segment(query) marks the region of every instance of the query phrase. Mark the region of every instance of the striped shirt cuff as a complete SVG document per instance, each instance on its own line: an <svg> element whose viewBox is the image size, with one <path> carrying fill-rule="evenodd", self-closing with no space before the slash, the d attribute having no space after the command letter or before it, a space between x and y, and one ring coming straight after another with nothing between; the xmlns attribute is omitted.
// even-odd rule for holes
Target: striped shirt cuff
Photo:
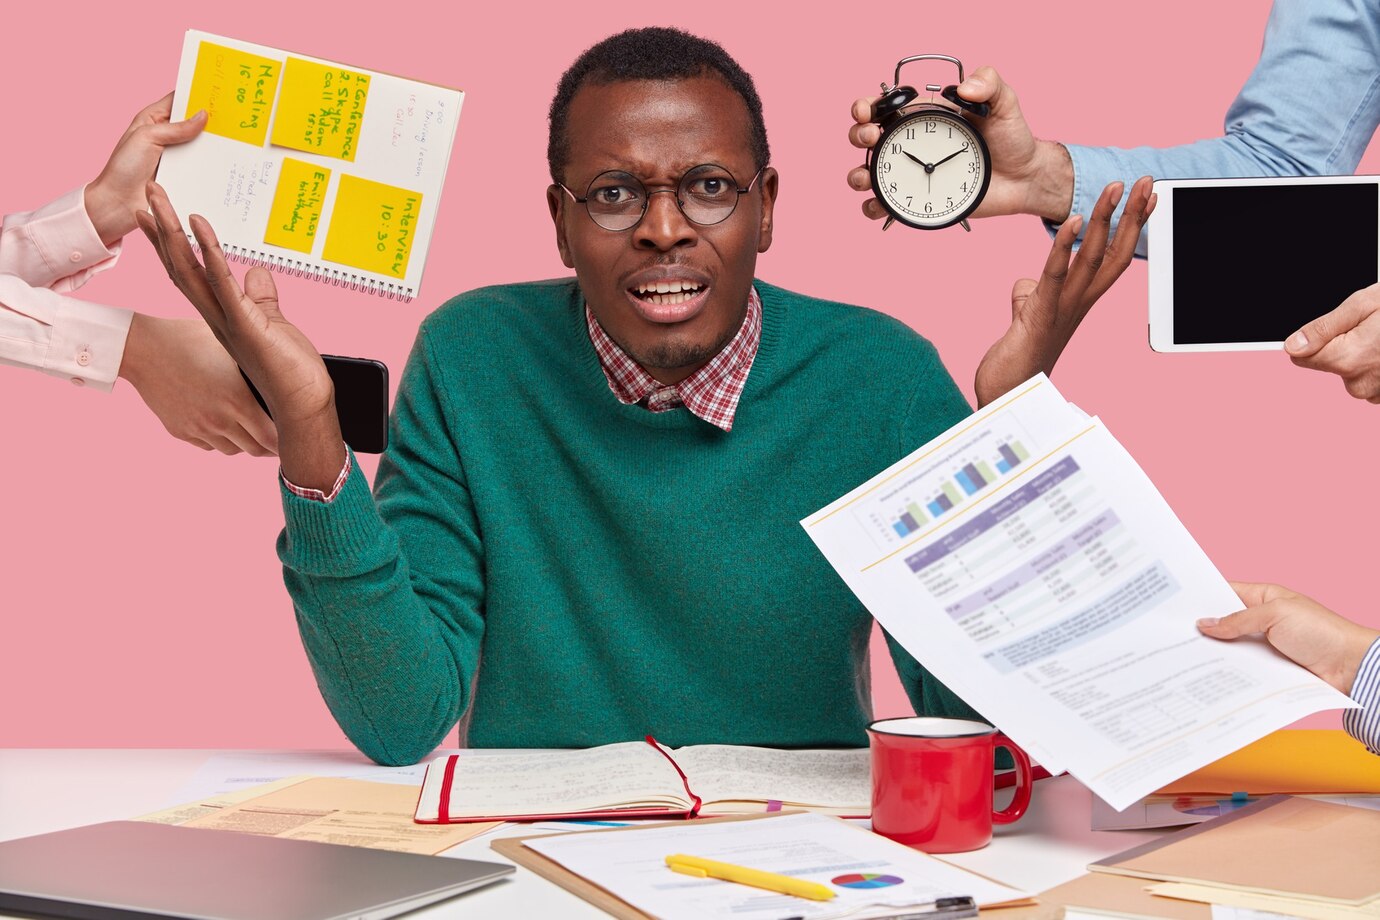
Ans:
<svg viewBox="0 0 1380 920"><path fill-rule="evenodd" d="M1357 709L1347 710L1343 716L1343 726L1348 733L1364 744L1373 753L1380 754L1380 638L1370 646L1359 668L1350 695L1361 707Z"/></svg>
<svg viewBox="0 0 1380 920"><path fill-rule="evenodd" d="M285 488L298 497L305 499L328 504L336 499L348 478L352 468L350 453L347 449L343 466L329 494L318 489L298 486L287 479L280 469L280 478Z"/></svg>

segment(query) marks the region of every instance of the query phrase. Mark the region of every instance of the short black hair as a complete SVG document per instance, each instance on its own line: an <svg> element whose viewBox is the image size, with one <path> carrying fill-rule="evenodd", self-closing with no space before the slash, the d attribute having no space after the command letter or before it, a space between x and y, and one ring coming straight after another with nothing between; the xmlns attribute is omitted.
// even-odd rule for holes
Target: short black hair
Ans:
<svg viewBox="0 0 1380 920"><path fill-rule="evenodd" d="M769 150L761 102L751 76L717 43L675 28L650 27L627 30L604 39L583 52L561 77L549 111L548 163L553 181L559 182L569 156L568 119L570 105L578 90L586 84L602 85L617 82L643 80L676 80L716 74L744 100L749 116L751 135L749 139L757 170L764 168L769 161Z"/></svg>

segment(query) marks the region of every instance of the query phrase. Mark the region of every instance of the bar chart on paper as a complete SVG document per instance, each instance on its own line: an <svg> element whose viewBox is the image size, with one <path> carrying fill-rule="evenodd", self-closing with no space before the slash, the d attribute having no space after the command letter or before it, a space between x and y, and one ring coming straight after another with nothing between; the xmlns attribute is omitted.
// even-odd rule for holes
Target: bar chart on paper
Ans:
<svg viewBox="0 0 1380 920"><path fill-rule="evenodd" d="M979 493L1005 479L1029 460L1028 437L1018 430L999 432L984 430L960 444L922 459L859 504L854 513L882 548L893 548L931 524L940 522Z"/></svg>

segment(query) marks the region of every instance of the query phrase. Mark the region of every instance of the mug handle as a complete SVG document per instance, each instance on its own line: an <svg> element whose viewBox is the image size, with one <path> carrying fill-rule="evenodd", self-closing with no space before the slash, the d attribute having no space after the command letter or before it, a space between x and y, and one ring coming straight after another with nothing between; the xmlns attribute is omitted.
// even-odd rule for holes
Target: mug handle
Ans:
<svg viewBox="0 0 1380 920"><path fill-rule="evenodd" d="M1017 781L1013 798L1009 805L1003 810L993 812L992 817L993 824L1007 824L1015 822L1024 815L1030 803L1033 785L1033 776L1031 763L1027 754L1003 734L999 733L994 738L994 747L1004 747L1011 753L1017 773Z"/></svg>

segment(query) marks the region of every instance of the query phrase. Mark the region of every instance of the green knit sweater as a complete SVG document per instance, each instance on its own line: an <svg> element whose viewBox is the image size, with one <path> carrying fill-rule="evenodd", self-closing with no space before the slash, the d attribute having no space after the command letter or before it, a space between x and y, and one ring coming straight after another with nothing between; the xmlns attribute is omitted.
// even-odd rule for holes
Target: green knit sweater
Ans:
<svg viewBox="0 0 1380 920"><path fill-rule="evenodd" d="M678 409L661 413L619 403L610 391L587 334L582 297L574 279L484 288L456 297L424 321L402 379L373 498L357 471L331 505L300 499L283 489L286 525L278 546L305 647L325 701L347 735L366 755L384 764L414 763L432 750L463 715L462 737L475 747L582 747L654 736L668 745L720 743L797 747L863 745L871 711L868 642L872 620L797 522L966 416L970 409L929 343L898 321L870 310L815 300L758 282L765 315L761 343L729 433ZM974 718L974 713L893 643L890 650L919 713Z"/></svg>

